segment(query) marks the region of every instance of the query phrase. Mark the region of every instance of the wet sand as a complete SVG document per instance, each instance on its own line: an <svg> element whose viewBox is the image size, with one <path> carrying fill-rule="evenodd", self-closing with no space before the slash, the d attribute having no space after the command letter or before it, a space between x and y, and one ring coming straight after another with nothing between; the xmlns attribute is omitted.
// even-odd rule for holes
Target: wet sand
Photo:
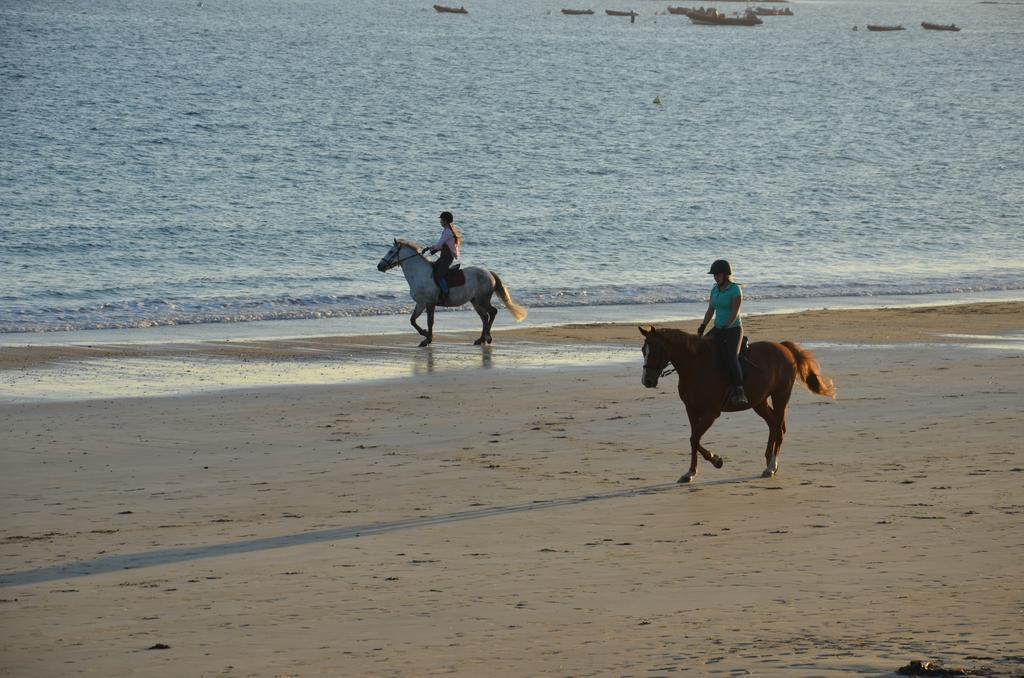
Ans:
<svg viewBox="0 0 1024 678"><path fill-rule="evenodd" d="M951 334L963 338L985 333L1001 335L1021 331L1024 302L993 302L926 307L834 310L823 309L793 313L744 316L745 332L754 340L799 336L801 342L827 341L851 344L897 342L949 343ZM233 360L245 362L268 360L350 359L366 361L385 354L392 361L403 351L421 358L423 351L414 351L420 339L414 332L373 336L334 336L257 340L151 343L90 343L7 346L0 348L0 372L29 369L62 361L185 358L197 360ZM556 345L604 343L633 346L636 342L636 323L615 324L605 323L517 329L495 331L495 337L502 337L498 344L520 342L544 342ZM444 318L439 316L435 344L470 345L480 332L444 332ZM698 321L658 323L695 332Z"/></svg>
<svg viewBox="0 0 1024 678"><path fill-rule="evenodd" d="M227 346L103 347L109 359L190 361L202 373L207 364L276 366L281 376L275 387L218 389L185 396L0 403L3 497L0 604L5 629L0 670L4 675L455 675L887 674L917 658L1017 675L1024 672L1021 610L1024 605L1024 500L1022 303L999 303L922 309L822 312L748 318L751 338L791 339L811 346L839 390L835 402L796 391L778 477L761 480L767 427L752 413L724 415L703 440L727 461L720 471L703 462L694 485L673 483L686 468L688 427L671 376L655 391L640 387L640 341L635 326L576 326L502 332L490 349L464 348L467 335L442 335L427 358L410 348L416 337L306 339ZM86 346L1 351L0 372L8 378L96 362ZM374 382L355 375L361 366L399 361L423 367ZM344 366L325 384L288 378L290 371L326 362Z"/></svg>

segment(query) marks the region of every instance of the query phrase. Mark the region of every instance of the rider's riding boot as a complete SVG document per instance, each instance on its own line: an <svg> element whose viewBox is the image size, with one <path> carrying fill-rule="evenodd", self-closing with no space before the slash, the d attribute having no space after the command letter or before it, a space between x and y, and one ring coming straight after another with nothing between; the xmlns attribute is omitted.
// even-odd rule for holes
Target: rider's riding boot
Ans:
<svg viewBox="0 0 1024 678"><path fill-rule="evenodd" d="M743 385L735 386L735 390L732 399L733 404L748 404L748 400L745 393Z"/></svg>

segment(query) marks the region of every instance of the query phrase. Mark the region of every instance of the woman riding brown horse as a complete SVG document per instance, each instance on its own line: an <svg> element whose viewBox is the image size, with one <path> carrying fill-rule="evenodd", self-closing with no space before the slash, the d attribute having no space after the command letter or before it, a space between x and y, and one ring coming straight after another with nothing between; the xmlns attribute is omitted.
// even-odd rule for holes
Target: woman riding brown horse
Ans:
<svg viewBox="0 0 1024 678"><path fill-rule="evenodd" d="M835 398L835 389L831 381L822 375L817 361L809 352L793 342L756 342L750 345L749 365L743 382L748 403L730 403L731 381L723 374L717 348L712 341L675 329L656 329L652 326L639 328L645 339L643 349L644 361L642 382L645 387L654 388L670 363L679 376L678 393L685 406L691 427L691 467L677 482L688 483L697 475L698 452L718 469L723 465L722 457L701 446L700 439L722 412L752 409L765 420L769 428L769 435L765 456L767 465L762 477L773 477L778 470L779 456L786 429L786 410L797 377L815 394Z"/></svg>

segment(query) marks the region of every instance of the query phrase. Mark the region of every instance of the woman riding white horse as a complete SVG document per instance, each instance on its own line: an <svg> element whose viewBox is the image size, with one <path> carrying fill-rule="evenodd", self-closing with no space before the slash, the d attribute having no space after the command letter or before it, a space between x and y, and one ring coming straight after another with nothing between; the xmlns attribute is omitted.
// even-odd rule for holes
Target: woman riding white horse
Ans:
<svg viewBox="0 0 1024 678"><path fill-rule="evenodd" d="M492 343L490 331L498 310L491 303L491 297L496 292L516 321L521 321L527 316L527 309L515 304L499 276L495 273L478 267L463 268L465 284L450 289L445 303L440 304L440 290L433 277L433 263L422 254L421 247L417 243L396 238L393 245L377 265L378 271L385 272L400 265L410 288L410 294L416 305L409 322L424 339L419 346L426 346L432 342L434 314L437 305L457 307L470 302L480 317L483 325L481 335L473 344ZM427 311L428 325L426 331L415 322L425 309Z"/></svg>
<svg viewBox="0 0 1024 678"><path fill-rule="evenodd" d="M440 255L434 263L433 277L441 292L440 300L442 304L446 302L449 291L446 276L454 261L459 260L462 234L453 222L453 216L451 212L445 211L440 214L439 218L442 228L442 233L437 243L429 247L430 253L439 253Z"/></svg>

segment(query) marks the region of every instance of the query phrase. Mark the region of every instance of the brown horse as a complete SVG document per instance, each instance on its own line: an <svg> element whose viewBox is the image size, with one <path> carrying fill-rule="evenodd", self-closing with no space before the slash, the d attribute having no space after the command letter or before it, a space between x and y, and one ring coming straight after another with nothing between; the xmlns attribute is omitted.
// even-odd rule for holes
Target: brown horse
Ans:
<svg viewBox="0 0 1024 678"><path fill-rule="evenodd" d="M767 465L761 477L773 477L778 470L779 455L786 428L786 410L797 376L815 394L835 398L835 389L831 381L822 375L816 359L806 350L792 342L756 342L751 345L743 383L749 403L736 406L728 401L732 386L721 364L716 346L708 339L674 329L656 329L652 326L639 328L646 339L643 348L644 360L642 382L645 387L654 388L670 363L679 376L678 393L685 406L691 427L691 462L689 470L679 479L679 483L689 483L697 474L698 452L718 469L723 465L723 458L700 445L700 439L722 412L752 409L766 421L770 430L765 455Z"/></svg>

